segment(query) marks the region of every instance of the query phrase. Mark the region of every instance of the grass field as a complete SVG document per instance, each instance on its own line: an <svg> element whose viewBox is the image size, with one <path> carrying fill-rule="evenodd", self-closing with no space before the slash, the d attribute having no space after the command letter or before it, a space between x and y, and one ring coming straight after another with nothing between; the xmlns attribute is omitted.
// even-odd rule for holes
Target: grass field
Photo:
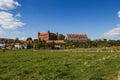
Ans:
<svg viewBox="0 0 120 80"><path fill-rule="evenodd" d="M74 50L70 51L72 50L37 50L39 51L33 50L8 50L4 53L3 54L1 50L0 53L0 80L118 80L117 78L118 74L120 71L120 52L78 52L80 51L76 52Z"/></svg>

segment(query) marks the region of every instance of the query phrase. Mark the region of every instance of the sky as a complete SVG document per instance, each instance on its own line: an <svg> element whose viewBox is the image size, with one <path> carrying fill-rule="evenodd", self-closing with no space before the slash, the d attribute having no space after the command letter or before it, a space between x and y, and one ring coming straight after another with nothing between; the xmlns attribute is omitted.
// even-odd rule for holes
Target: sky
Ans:
<svg viewBox="0 0 120 80"><path fill-rule="evenodd" d="M12 39L18 38L23 40L27 38L28 37L37 38L37 33L40 32L45 32L49 30L52 32L66 35L67 34L87 34L88 38L92 39L96 39L103 38L119 40L120 38L120 0L0 0L0 38L14 38Z"/></svg>

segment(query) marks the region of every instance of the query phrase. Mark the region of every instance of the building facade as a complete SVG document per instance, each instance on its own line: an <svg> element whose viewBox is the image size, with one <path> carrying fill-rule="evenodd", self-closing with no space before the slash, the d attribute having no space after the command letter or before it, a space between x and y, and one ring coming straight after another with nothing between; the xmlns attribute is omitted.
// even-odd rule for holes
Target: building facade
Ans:
<svg viewBox="0 0 120 80"><path fill-rule="evenodd" d="M66 38L68 41L79 42L85 42L89 39L88 38L86 34L68 34L67 33Z"/></svg>
<svg viewBox="0 0 120 80"><path fill-rule="evenodd" d="M48 29L48 32L41 32L43 33L38 32L38 40L46 40L44 41L53 40L57 40L58 38L58 32L56 33L51 33Z"/></svg>

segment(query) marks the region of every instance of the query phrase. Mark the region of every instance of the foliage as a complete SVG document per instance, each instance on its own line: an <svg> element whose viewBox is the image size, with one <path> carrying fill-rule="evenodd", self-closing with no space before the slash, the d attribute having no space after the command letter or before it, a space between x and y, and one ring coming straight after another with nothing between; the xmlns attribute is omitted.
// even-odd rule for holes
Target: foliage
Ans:
<svg viewBox="0 0 120 80"><path fill-rule="evenodd" d="M120 46L120 40L113 40L105 41L95 40L91 41L93 40L89 40L86 42L79 42L67 41L67 43L62 45L66 46L66 48L69 48L67 49L72 48L98 48L107 47Z"/></svg>
<svg viewBox="0 0 120 80"><path fill-rule="evenodd" d="M40 49L40 45L37 41L37 43L34 43L36 49Z"/></svg>
<svg viewBox="0 0 120 80"><path fill-rule="evenodd" d="M18 39L17 37L14 41L14 43L20 43L19 37Z"/></svg>
<svg viewBox="0 0 120 80"><path fill-rule="evenodd" d="M66 37L62 34L59 34L58 36L58 40L64 40L65 38Z"/></svg>
<svg viewBox="0 0 120 80"><path fill-rule="evenodd" d="M33 43L32 45L29 41L27 44L27 49L29 49L33 48Z"/></svg>
<svg viewBox="0 0 120 80"><path fill-rule="evenodd" d="M31 39L33 38L29 37L25 40L29 41L27 40L33 40Z"/></svg>

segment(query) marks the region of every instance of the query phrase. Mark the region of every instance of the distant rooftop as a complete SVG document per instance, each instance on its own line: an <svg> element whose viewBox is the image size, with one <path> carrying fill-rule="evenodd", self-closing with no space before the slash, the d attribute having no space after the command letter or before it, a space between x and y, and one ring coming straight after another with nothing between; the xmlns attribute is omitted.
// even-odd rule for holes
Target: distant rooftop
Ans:
<svg viewBox="0 0 120 80"><path fill-rule="evenodd" d="M67 37L76 37L83 38L87 38L87 35L85 34L67 34Z"/></svg>

